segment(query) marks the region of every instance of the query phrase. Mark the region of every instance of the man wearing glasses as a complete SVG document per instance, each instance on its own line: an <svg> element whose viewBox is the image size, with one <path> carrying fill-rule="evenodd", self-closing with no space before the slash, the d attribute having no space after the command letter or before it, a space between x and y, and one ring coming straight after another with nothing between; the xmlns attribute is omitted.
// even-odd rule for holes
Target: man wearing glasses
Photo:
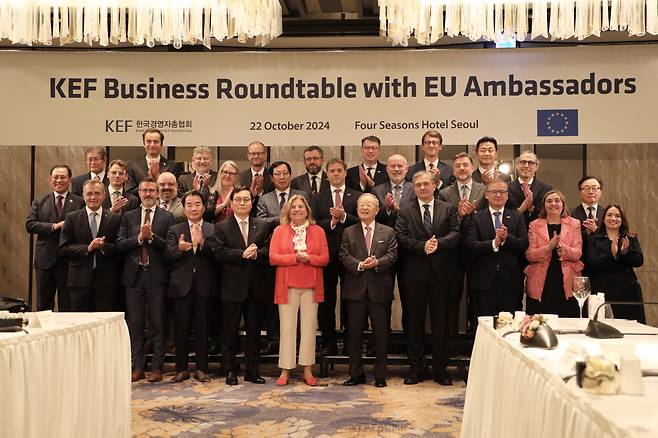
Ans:
<svg viewBox="0 0 658 438"><path fill-rule="evenodd" d="M510 183L508 188L509 192L506 208L515 209L524 217L527 226L533 220L537 218L541 208L543 197L548 191L553 190L551 186L537 179L536 174L539 166L539 162L537 157L534 153L526 151L518 157L516 162L517 178Z"/></svg>
<svg viewBox="0 0 658 438"><path fill-rule="evenodd" d="M239 185L249 187L252 194L253 207L252 211L252 215L256 215L256 209L258 201L258 197L272 190L273 188L271 177L268 167L265 164L266 158L266 147L261 141L252 141L247 148L247 152L248 160L250 164L250 168L240 173L239 181Z"/></svg>
<svg viewBox="0 0 658 438"><path fill-rule="evenodd" d="M362 163L347 170L346 178L345 182L347 187L365 193L371 193L374 186L388 181L388 175L386 171L386 166L378 160L381 149L381 142L379 138L374 136L368 136L362 139L362 143L361 150L363 161Z"/></svg>
<svg viewBox="0 0 658 438"><path fill-rule="evenodd" d="M99 146L93 146L85 149L85 161L89 172L76 176L71 179L71 192L78 196L82 196L82 188L84 183L89 180L102 181L105 186L109 186L109 179L106 170L106 152L104 148Z"/></svg>
<svg viewBox="0 0 658 438"><path fill-rule="evenodd" d="M578 183L579 194L581 200L581 204L571 210L571 216L581 221L581 225L583 248L581 259L584 263L587 259L586 254L589 236L596 231L603 218L604 208L599 208L599 203L602 196L602 180L594 176L584 176ZM582 275L587 275L587 267L586 265Z"/></svg>
<svg viewBox="0 0 658 438"><path fill-rule="evenodd" d="M431 130L424 133L421 140L421 145L424 155L424 159L410 167L407 176L407 180L412 181L414 174L420 171L427 170L433 174L437 191L444 187L451 185L454 181L452 170L450 166L439 159L440 153L443 147L442 136L438 131Z"/></svg>
<svg viewBox="0 0 658 438"><path fill-rule="evenodd" d="M520 261L528 246L527 229L523 218L517 210L505 207L508 197L508 184L500 179L494 179L488 184L485 195L488 202L488 208L477 211L467 225L464 236L464 243L466 250L471 257L471 262L467 265L475 316L496 315L501 311L513 312L522 308L523 286L523 273Z"/></svg>
<svg viewBox="0 0 658 438"><path fill-rule="evenodd" d="M282 161L275 161L269 169L274 187L274 191L271 191L261 196L257 208L257 217L265 219L270 226L270 232L279 224L279 219L281 212L283 206L290 196L297 194L303 196L308 200L308 195L302 191L293 189L290 187L292 179L291 174L291 167L289 163Z"/></svg>

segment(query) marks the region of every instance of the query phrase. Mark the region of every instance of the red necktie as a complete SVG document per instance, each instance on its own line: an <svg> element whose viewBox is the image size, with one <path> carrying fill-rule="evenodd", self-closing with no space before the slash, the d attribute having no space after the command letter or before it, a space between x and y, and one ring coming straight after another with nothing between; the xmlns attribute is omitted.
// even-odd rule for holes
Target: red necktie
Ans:
<svg viewBox="0 0 658 438"><path fill-rule="evenodd" d="M146 240L142 242L141 253L141 260L140 260L142 265L145 266L149 264L149 250L148 248L149 244ZM144 224L146 224L150 223L151 219L150 220L151 209L146 209L145 211Z"/></svg>
<svg viewBox="0 0 658 438"><path fill-rule="evenodd" d="M523 191L525 196L528 196L529 192L529 185L526 181L526 183L522 183L522 185Z"/></svg>
<svg viewBox="0 0 658 438"><path fill-rule="evenodd" d="M341 206L342 208L342 201L340 196L341 190L342 189L335 189L334 192L335 192L334 207L340 208Z"/></svg>

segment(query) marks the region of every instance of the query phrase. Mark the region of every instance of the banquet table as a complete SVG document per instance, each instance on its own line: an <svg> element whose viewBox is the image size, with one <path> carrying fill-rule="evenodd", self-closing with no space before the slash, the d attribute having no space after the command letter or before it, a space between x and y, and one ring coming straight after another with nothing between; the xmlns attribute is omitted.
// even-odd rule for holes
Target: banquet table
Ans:
<svg viewBox="0 0 658 438"><path fill-rule="evenodd" d="M604 321L628 335L621 339L593 339L581 334L558 334L558 347L552 350L523 347L518 333L503 337L504 330L494 330L492 317L480 317L469 372L461 434L461 438L482 437L519 437L540 438L571 437L584 438L623 437L658 438L658 377L643 377L644 395L593 395L578 387L575 378L564 380L575 373L573 357L568 354L568 347L576 342L591 355L605 354L617 361L613 352L631 348L639 359L643 370L658 371L658 329L630 321ZM586 320L561 318L551 327L563 331L572 331L585 328Z"/></svg>
<svg viewBox="0 0 658 438"><path fill-rule="evenodd" d="M38 312L41 328L25 327L28 332L0 333L0 437L130 437L131 379L130 340L123 313L64 313Z"/></svg>

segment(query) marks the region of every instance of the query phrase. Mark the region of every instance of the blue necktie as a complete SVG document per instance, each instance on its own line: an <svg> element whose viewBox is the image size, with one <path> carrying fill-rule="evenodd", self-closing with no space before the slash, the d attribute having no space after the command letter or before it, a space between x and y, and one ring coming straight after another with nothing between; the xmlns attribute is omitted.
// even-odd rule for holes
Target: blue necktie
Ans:
<svg viewBox="0 0 658 438"><path fill-rule="evenodd" d="M428 232L429 233L431 233L432 229L432 220L431 215L429 209L430 205L428 204L423 204L424 209L423 220L424 225Z"/></svg>
<svg viewBox="0 0 658 438"><path fill-rule="evenodd" d="M91 232L92 238L94 240L97 236L97 229L96 216L99 215L95 212L92 212L89 217L89 224ZM95 269L96 265L96 253L94 250L93 259L93 269Z"/></svg>
<svg viewBox="0 0 658 438"><path fill-rule="evenodd" d="M498 230L502 225L500 218L502 213L498 211L497 211L493 213L494 215L494 222L495 230Z"/></svg>

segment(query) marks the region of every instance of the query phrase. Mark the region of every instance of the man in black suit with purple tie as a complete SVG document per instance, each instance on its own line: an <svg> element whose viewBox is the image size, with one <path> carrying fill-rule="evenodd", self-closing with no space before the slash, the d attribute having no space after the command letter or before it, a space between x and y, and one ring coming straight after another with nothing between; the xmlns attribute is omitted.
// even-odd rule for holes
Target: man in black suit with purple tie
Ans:
<svg viewBox="0 0 658 438"><path fill-rule="evenodd" d="M521 263L528 245L527 229L523 217L516 210L505 207L508 195L508 183L499 179L494 179L487 187L485 195L489 206L476 212L467 224L464 239L464 244L470 261L467 265L475 316L496 315L501 311L513 312L521 309L523 293L523 267Z"/></svg>
<svg viewBox="0 0 658 438"><path fill-rule="evenodd" d="M64 218L67 213L84 208L84 202L82 198L69 192L71 176L71 169L66 165L56 165L51 168L49 182L53 192L40 199L33 201L26 222L26 229L28 233L38 235L35 250L34 267L36 271L37 293L37 311L54 310L56 293L59 311L70 311L70 299L67 286L67 280L68 260L60 254L59 247L60 232L64 224Z"/></svg>
<svg viewBox="0 0 658 438"><path fill-rule="evenodd" d="M83 186L83 196L86 206L79 210L71 212L66 215L60 238L60 249L62 254L68 258L68 275L67 282L71 299L71 310L75 312L112 311L118 298L120 263L115 242L119 231L121 216L102 207L105 195L105 187L101 181L88 180Z"/></svg>
<svg viewBox="0 0 658 438"><path fill-rule="evenodd" d="M162 369L165 351L165 296L168 279L168 264L164 257L164 251L168 229L176 223L173 214L156 206L158 194L156 181L147 176L140 184L138 192L141 200L141 206L126 213L122 218L117 244L117 248L125 254L123 274L121 281L125 289L126 317L131 339L132 375L133 382L144 378L145 360L144 344L145 316L149 318L149 326L152 334L153 356L151 363L151 374L148 380L153 383L162 380Z"/></svg>
<svg viewBox="0 0 658 438"><path fill-rule="evenodd" d="M365 376L362 361L361 343L365 322L369 315L374 333L374 350L376 359L374 369L375 387L383 387L387 385L385 380L387 353L388 325L388 305L393 299L395 264L397 257L397 245L394 229L375 222L379 204L376 195L365 193L360 196L357 202L357 211L360 222L347 228L343 233L339 255L340 260L345 270L345 279L343 283L342 296L348 307L347 338L347 348L349 356L349 379L343 383L344 387L365 383Z"/></svg>
<svg viewBox="0 0 658 438"><path fill-rule="evenodd" d="M212 238L212 246L215 259L220 263L222 283L220 289L222 304L222 346L223 362L226 372L226 385L238 385L237 368L235 358L239 345L238 333L241 318L244 314L246 328L245 357L246 363L244 380L261 385L265 383L259 372L259 344L261 319L270 302L271 294L268 290L269 283L266 276L266 270L269 263L269 247L270 235L267 221L250 216L252 205L252 198L250 188L245 186L235 188L230 196L233 215L215 225L216 233Z"/></svg>
<svg viewBox="0 0 658 438"><path fill-rule="evenodd" d="M432 364L435 381L442 385L451 385L452 381L446 370L448 355L446 347L448 339L447 321L448 303L451 286L453 282L457 251L461 240L457 208L434 197L436 187L434 174L428 171L420 171L415 174L412 181L418 202L411 202L399 210L395 230L399 248L399 258L400 268L398 280L400 289L405 291L407 306L407 335L410 370L403 384L416 384L424 379L425 317L428 306L431 320Z"/></svg>

